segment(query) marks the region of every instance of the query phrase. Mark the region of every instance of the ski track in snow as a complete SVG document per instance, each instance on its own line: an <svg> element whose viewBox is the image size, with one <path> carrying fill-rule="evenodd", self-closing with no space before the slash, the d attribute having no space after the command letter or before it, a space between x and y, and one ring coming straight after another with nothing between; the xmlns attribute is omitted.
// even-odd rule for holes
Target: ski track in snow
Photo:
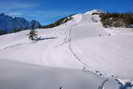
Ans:
<svg viewBox="0 0 133 89"><path fill-rule="evenodd" d="M67 26L67 24L65 24L65 28L66 28L68 29L66 29L65 33L65 37L63 42L62 43L57 45L56 47L61 46L67 43L68 43L68 48L73 56L73 58L74 56L76 60L80 62L78 63L80 63L84 66L83 67L82 71L88 73L90 72L99 77L104 77L104 75L99 71L93 72L95 71L89 70L88 71L89 67L86 63L85 63L81 61L82 59L74 52L71 44L72 38L71 36L73 27L79 24L75 24L71 26L70 27L70 28L67 28ZM108 83L108 78L105 80L104 80L98 88L99 89L104 89L104 85L107 81ZM87 69L87 70L86 71L86 69Z"/></svg>
<svg viewBox="0 0 133 89"><path fill-rule="evenodd" d="M74 56L76 60L80 62L78 63L80 63L84 66L83 67L82 71L86 73L92 73L98 77L104 77L104 75L99 71L95 71L95 72L91 70L89 70L89 66L85 63L81 61L82 59L74 52L71 44L72 40L72 36L71 38L73 27L78 25L79 24L75 24L71 23L74 24L69 27L71 28L67 28L67 24L64 24L66 29L65 33L65 37L62 43L57 45L56 47L62 46L63 45L67 43L68 43L68 48L73 56L73 58ZM104 89L104 86L106 82L108 82L109 79L108 78L102 82L101 85L99 85L98 89ZM86 69L87 69L87 70L86 71Z"/></svg>
<svg viewBox="0 0 133 89"><path fill-rule="evenodd" d="M65 33L64 31L65 38L64 38L62 43L61 41L61 44L56 43L58 44L54 47L64 46L62 45L67 44L69 45L67 46L69 50L76 61L77 60L81 65L82 63L82 67L83 67L82 71L86 73L92 73L98 77L101 77L106 79L102 82L101 83L97 89L106 89L103 87L107 84L105 83L108 83L110 79L112 79L117 82L118 85L120 86L119 89L129 89L129 88L133 89L132 86L133 88L133 81L130 80L126 81L119 79L119 78L117 75L113 75L109 77L105 76L103 72L102 74L102 72L98 70L94 70L90 68L88 64L82 61L82 56L83 56L85 55L79 56L74 50L72 44L73 41L72 36L72 31L74 27L78 25L78 22L74 23L72 23L70 24L69 22L70 28L67 23L62 25L66 26L65 27ZM16 43L10 44L9 45L2 47L4 48L0 48L0 52L1 50L5 50L11 48L20 46L30 44L34 42L27 42L23 43L19 42L18 43L14 42ZM42 53L39 59L41 60L39 61L43 63L43 59L42 58L43 54ZM102 36L101 34L97 37L101 37ZM44 38L45 40L50 38ZM111 36L110 34L107 36Z"/></svg>
<svg viewBox="0 0 133 89"><path fill-rule="evenodd" d="M98 88L99 89L104 89L104 87L105 83L109 81L109 79L105 79L107 80L104 80Z"/></svg>
<svg viewBox="0 0 133 89"><path fill-rule="evenodd" d="M69 43L68 47L70 51L75 58L76 59L84 66L82 67L86 69L86 67L88 71L89 67L86 63L85 63L81 61L82 59L78 57L78 55L73 51L71 43L72 39L71 34L72 34L72 30L73 26L77 25L76 24L72 26L70 26L69 35L68 39L69 37L68 41ZM108 83L108 77L106 80L102 82L100 86L99 85L98 89L104 89L104 85L107 81ZM103 74L99 72L101 74L97 75L99 74L92 72L94 71L89 70L89 71L86 72L91 72L95 74L99 77L102 77L103 75ZM84 73L84 70L83 71Z"/></svg>
<svg viewBox="0 0 133 89"><path fill-rule="evenodd" d="M79 24L75 24L71 26L70 26L69 30L67 27L67 25L65 25L67 29L66 33L65 31L65 34L66 36L63 43L58 45L61 46L66 43L68 43L68 48L72 54L75 58L77 60L83 65L83 70L81 71L89 73L87 72L89 72L93 73L99 77L103 77L107 79L105 80L100 84L102 85L99 85L98 89L104 89L104 87L106 83L107 82L108 82L110 78L109 78L105 76L104 75L103 73L98 70L93 71L95 70L88 70L90 69L88 65L80 60L82 60L83 59L79 57L74 51L71 43L72 42L72 38L71 34L72 36L72 31L74 26L78 25ZM133 86L133 85L127 85L127 83L132 83L132 81L127 81L123 83L125 84L121 83L121 81L118 82L118 80L121 80L116 76L118 75L113 75L112 74L111 79L115 80L118 84L119 85L120 85L119 89L125 89L132 88ZM107 36L112 36L110 34ZM67 31L68 31L68 35L67 32ZM100 35L99 37L101 37Z"/></svg>

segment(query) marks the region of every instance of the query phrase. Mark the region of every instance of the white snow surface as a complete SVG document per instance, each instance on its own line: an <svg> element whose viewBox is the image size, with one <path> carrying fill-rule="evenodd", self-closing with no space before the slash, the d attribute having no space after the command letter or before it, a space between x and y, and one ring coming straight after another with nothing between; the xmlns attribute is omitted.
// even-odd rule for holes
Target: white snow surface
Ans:
<svg viewBox="0 0 133 89"><path fill-rule="evenodd" d="M105 79L103 78L101 78L91 73L86 73L80 70L70 69L59 68L55 68L44 66L39 66L28 64L18 62L9 60L0 60L0 89L60 89L60 87L63 87L63 89L97 89ZM107 82L105 88L110 89L117 89L118 87L118 86L116 82L112 80L111 80Z"/></svg>
<svg viewBox="0 0 133 89"><path fill-rule="evenodd" d="M126 79L132 81L133 79L133 69L132 65L133 61L133 34L132 29L122 28L117 29L115 28L104 28L101 23L98 15L94 15L88 14L84 13L86 14L78 14L73 16L73 20L70 21L64 24L54 28L46 29L37 29L39 36L45 39L35 42L29 40L27 35L30 31L24 31L16 33L0 36L0 60L4 60L16 61L31 64L39 65L43 66L52 67L69 68L71 72L71 70L75 70L75 69L79 70L84 69L91 72L96 74L100 73L105 78L112 78L112 76L114 76L121 79ZM5 68L7 68L6 70L0 78L4 78L7 83L8 79L9 78L1 77L7 75L3 75L10 70L10 66L10 62L9 62L5 64L9 66L0 65L0 67L4 72ZM19 71L19 67L17 71L16 65L17 66L21 66L21 65L14 63L16 64L12 67L15 71L16 69L15 73ZM69 72L62 70L64 75L66 73L70 73L69 78L73 77L75 74L75 72L72 76L70 72ZM49 70L49 67L48 70L47 71L47 67L42 74ZM55 87L49 87L49 85L47 89L51 89ZM25 89L36 89L34 88L22 88ZM75 89L85 89L83 88L72 88ZM91 84L88 79L84 81L86 81ZM30 73L34 72L31 69ZM40 73L38 73L37 76L40 76ZM9 88L12 89L19 89L17 88ZM91 89L98 89L96 88L88 88ZM109 89L116 89L114 88L106 88ZM84 79L86 75L83 74ZM64 88L67 89L73 89L71 88ZM3 64L3 61L2 62L0 61L1 64ZM26 64L22 64L23 67ZM22 75L18 73L18 75L16 76ZM47 76L43 76L44 79ZM97 78L93 80L97 81ZM16 84L18 80L15 80ZM81 74L80 70L78 73ZM5 89L10 89L8 88L2 88ZM0 83L2 86L2 84L4 82ZM28 82L31 83L31 80ZM36 78L32 80L34 81ZM71 80L74 81L75 82L76 80ZM59 73L60 75L60 70Z"/></svg>

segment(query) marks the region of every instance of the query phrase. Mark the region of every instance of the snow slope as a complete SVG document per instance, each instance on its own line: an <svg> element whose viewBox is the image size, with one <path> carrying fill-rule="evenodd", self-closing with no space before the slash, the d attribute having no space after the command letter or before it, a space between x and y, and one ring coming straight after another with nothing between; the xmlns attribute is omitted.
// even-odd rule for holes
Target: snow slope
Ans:
<svg viewBox="0 0 133 89"><path fill-rule="evenodd" d="M101 83L106 80L106 79L98 77L95 75L91 73L87 74L88 73L83 72L80 70L67 69L59 68L55 68L43 66L38 66L26 64L8 60L0 60L0 73L1 71L0 78L0 88L3 89L58 89L61 87L63 87L63 89L97 89L100 85L101 87ZM108 81L106 86L104 86L105 88L112 89L117 89L118 87L117 83L115 81L111 80L109 81Z"/></svg>
<svg viewBox="0 0 133 89"><path fill-rule="evenodd" d="M119 28L119 30L116 30L116 28L111 28L105 29L102 25L100 21L100 19L98 15L92 15L93 11L91 11L89 15L88 12L84 14L78 14L73 16L73 20L70 21L64 24L54 28L48 29L37 29L39 35L43 40L37 42L33 42L28 39L27 35L30 31L24 31L16 33L0 36L0 59L10 60L17 61L25 63L40 65L52 67L57 67L75 69L81 69L85 71L91 71L91 73L94 73L102 77L112 79L117 79L133 81L133 70L132 66L133 58L132 60L133 50L132 51L133 43L133 34L131 29L125 29L123 32L123 28ZM110 89L114 89L116 88L112 88Z"/></svg>

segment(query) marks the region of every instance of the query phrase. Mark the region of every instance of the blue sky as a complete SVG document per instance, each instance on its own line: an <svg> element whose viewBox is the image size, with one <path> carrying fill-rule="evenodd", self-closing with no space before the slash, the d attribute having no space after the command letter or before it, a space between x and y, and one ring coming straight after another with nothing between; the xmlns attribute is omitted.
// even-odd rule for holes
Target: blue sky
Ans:
<svg viewBox="0 0 133 89"><path fill-rule="evenodd" d="M0 0L0 12L3 12L9 15L14 16L24 17L29 20L34 19L40 21L43 25L48 24L53 22L58 19L62 17L67 16L72 14L85 12L89 10L96 9L100 9L105 11L114 12L133 12L133 0Z"/></svg>

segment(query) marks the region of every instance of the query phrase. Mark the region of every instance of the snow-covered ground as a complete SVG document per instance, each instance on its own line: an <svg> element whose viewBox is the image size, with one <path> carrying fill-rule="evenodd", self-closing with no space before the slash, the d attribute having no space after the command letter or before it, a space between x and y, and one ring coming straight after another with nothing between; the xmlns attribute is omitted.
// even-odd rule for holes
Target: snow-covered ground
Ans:
<svg viewBox="0 0 133 89"><path fill-rule="evenodd" d="M131 83L133 80L133 69L132 64L133 60L132 58L133 52L132 47L133 49L133 34L132 29L122 28L104 28L101 23L98 15L91 15L92 11L91 11L84 14L80 14L74 15L72 20L64 24L54 28L48 29L37 29L39 35L43 40L35 42L29 40L27 35L30 31L24 31L16 33L0 36L0 61L1 65L0 66L0 70L3 75L0 75L0 88L2 85L2 89L9 89L10 85L12 88L10 89L46 89L59 88L59 86L64 86L64 89L103 89L96 87L100 84L105 83L99 81L109 79L106 84L107 88L104 89L119 89L120 84L116 83L118 82L122 83L123 81L127 80ZM30 64L40 65L40 67L33 66ZM26 87L18 88L18 85ZM12 62L13 61L23 62L22 63ZM121 86L126 85L127 81ZM13 75L9 74L13 71ZM120 88L123 89L129 89L127 88ZM54 68L58 66L60 68ZM99 76L98 78L95 76ZM36 86L36 82L38 82L37 84ZM81 88L80 86L81 83Z"/></svg>
<svg viewBox="0 0 133 89"><path fill-rule="evenodd" d="M98 77L95 75L91 73L86 73L80 70L70 69L59 68L55 68L43 66L38 66L27 64L17 62L8 60L0 60L0 89L58 89L61 87L63 87L63 89L98 89L99 86L101 86L102 82L106 80L106 79ZM109 81L108 81L106 86L104 86L105 88L110 89L117 89L118 87L117 83L115 81L111 80Z"/></svg>

